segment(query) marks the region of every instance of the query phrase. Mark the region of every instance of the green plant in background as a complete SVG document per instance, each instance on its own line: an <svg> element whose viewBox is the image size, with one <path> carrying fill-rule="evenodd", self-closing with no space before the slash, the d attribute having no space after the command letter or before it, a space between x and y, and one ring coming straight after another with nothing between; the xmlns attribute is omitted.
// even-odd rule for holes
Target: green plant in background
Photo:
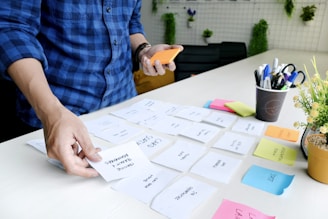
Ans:
<svg viewBox="0 0 328 219"><path fill-rule="evenodd" d="M175 43L175 39L176 27L175 17L174 13L166 13L162 15L162 20L163 18L165 28L164 37L164 42L171 45Z"/></svg>
<svg viewBox="0 0 328 219"><path fill-rule="evenodd" d="M296 0L278 0L278 2L284 3L284 9L288 17L291 18L295 9L294 1Z"/></svg>
<svg viewBox="0 0 328 219"><path fill-rule="evenodd" d="M265 19L261 19L258 23L254 25L252 32L252 34L248 49L248 55L251 56L267 51L268 47L267 32L268 28L268 24Z"/></svg>
<svg viewBox="0 0 328 219"><path fill-rule="evenodd" d="M207 28L207 29L204 30L202 34L202 35L204 38L208 38L212 36L213 35L213 31Z"/></svg>
<svg viewBox="0 0 328 219"><path fill-rule="evenodd" d="M158 4L161 4L165 1L163 0L152 0L152 13L155 14L157 13L158 9Z"/></svg>
<svg viewBox="0 0 328 219"><path fill-rule="evenodd" d="M310 21L314 19L315 14L317 7L314 5L307 5L309 6L302 7L302 14L300 16L302 20L306 22L306 21Z"/></svg>

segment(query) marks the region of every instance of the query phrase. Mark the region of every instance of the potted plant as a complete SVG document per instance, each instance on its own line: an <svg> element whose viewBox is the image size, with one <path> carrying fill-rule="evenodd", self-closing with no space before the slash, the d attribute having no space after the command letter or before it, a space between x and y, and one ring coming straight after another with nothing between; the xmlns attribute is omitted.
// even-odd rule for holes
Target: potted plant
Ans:
<svg viewBox="0 0 328 219"><path fill-rule="evenodd" d="M192 27L195 20L196 10L194 10L190 8L189 7L187 11L188 17L187 21L187 25L190 29Z"/></svg>
<svg viewBox="0 0 328 219"><path fill-rule="evenodd" d="M315 58L311 59L314 70L314 74L311 77L305 65L305 73L308 80L301 85L296 85L299 89L299 95L294 97L295 107L302 109L307 117L307 122L295 122L294 127L304 127L308 130L313 130L310 132L303 132L308 134L302 136L302 138L306 140L300 142L305 144L300 146L304 147L307 151L308 159L308 173L310 176L318 181L328 184L328 112L328 74L324 80L320 75L317 68Z"/></svg>
<svg viewBox="0 0 328 219"><path fill-rule="evenodd" d="M314 5L307 5L309 6L302 7L302 14L300 16L302 20L304 23L308 23L308 22L313 20L314 18L317 7Z"/></svg>
<svg viewBox="0 0 328 219"><path fill-rule="evenodd" d="M212 37L213 33L213 31L208 28L207 28L203 31L202 36L207 44L210 43L210 38Z"/></svg>
<svg viewBox="0 0 328 219"><path fill-rule="evenodd" d="M267 51L268 47L268 41L267 36L268 24L265 19L261 19L257 24L255 24L252 30L252 35L248 48L248 55L251 56Z"/></svg>
<svg viewBox="0 0 328 219"><path fill-rule="evenodd" d="M176 24L175 19L175 14L173 13L166 13L162 15L162 19L164 20L165 29L164 36L164 42L171 45L175 43Z"/></svg>

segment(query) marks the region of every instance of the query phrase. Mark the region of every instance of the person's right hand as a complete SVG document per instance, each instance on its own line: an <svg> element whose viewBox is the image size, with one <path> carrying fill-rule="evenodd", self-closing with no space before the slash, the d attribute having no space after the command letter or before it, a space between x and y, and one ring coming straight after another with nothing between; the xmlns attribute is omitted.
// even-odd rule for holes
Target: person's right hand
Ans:
<svg viewBox="0 0 328 219"><path fill-rule="evenodd" d="M87 129L83 123L78 117L63 106L60 103L56 110L53 111L52 114L42 121L44 128L44 133L46 144L48 157L59 160L68 174L76 175L86 177L94 177L99 175L97 171L90 167L86 159L87 158L92 161L97 162L101 160L101 158L98 154L100 149L95 148L92 143Z"/></svg>

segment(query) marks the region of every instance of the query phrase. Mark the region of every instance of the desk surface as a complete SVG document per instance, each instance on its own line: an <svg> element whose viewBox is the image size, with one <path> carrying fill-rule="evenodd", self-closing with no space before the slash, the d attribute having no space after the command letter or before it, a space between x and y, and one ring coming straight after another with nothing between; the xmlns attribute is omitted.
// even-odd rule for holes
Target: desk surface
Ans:
<svg viewBox="0 0 328 219"><path fill-rule="evenodd" d="M26 144L28 140L42 138L42 131L37 131L0 144L0 158L1 162L0 181L0 218L132 218L166 218L152 210L149 206L134 199L111 189L111 183L107 183L100 177L92 179L86 179L75 176L71 176L48 162L45 156ZM211 218L223 199L226 199L250 206L268 215L275 216L280 219L302 218L325 218L328 214L328 209L325 205L328 194L328 186L312 180L306 173L307 163L299 149L299 142L294 143L283 141L284 145L299 150L295 166L289 166L252 156L252 152L242 158L242 164L234 175L229 184L215 184L219 190L193 212L192 218ZM253 73L259 64L266 63L272 63L273 58L278 57L280 61L286 63L293 62L302 70L305 63L310 70L311 68L310 60L315 54L320 72L325 72L328 68L328 54L296 51L271 50L262 54L219 68L138 96L120 104L83 116L82 119L88 120L107 114L111 111L126 107L145 98L156 99L175 103L202 107L206 101L217 98L239 100L255 108L255 81ZM288 174L295 174L292 184L282 195L278 196L259 190L241 183L241 179L252 163ZM293 107L292 97L297 94L297 89L288 91L278 122L272 123L287 128L293 128L294 121L306 118L301 111ZM97 138L92 137L95 143L102 144L107 143Z"/></svg>

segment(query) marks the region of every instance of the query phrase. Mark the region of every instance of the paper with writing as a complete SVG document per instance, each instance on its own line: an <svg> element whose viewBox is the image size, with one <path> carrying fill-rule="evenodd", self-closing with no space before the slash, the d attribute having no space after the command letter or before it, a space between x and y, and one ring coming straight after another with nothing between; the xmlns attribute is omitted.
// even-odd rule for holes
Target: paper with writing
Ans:
<svg viewBox="0 0 328 219"><path fill-rule="evenodd" d="M280 195L283 194L284 190L290 185L294 177L294 175L289 175L273 170L261 167L256 165L252 165L249 169L244 176L242 180L242 183L256 188L276 195Z"/></svg>
<svg viewBox="0 0 328 219"><path fill-rule="evenodd" d="M145 133L133 140L136 142L136 143L147 156L150 156L157 152L159 150L163 148L171 142L171 141L167 139L160 136L155 135L147 133Z"/></svg>
<svg viewBox="0 0 328 219"><path fill-rule="evenodd" d="M213 111L209 116L205 117L203 121L211 124L226 128L227 127L229 127L236 121L237 117L236 115L229 113Z"/></svg>
<svg viewBox="0 0 328 219"><path fill-rule="evenodd" d="M186 137L199 141L203 143L207 143L210 141L220 132L221 128L211 125L203 123L198 123L194 122L196 123L192 123L192 125L182 130L179 134Z"/></svg>
<svg viewBox="0 0 328 219"><path fill-rule="evenodd" d="M237 170L241 163L241 160L224 155L212 152L209 152L203 157L192 167L191 172L206 178L219 182L225 183L228 184L232 176Z"/></svg>
<svg viewBox="0 0 328 219"><path fill-rule="evenodd" d="M153 159L152 158L152 162L160 164L167 167L181 171L187 171L206 151L206 147L194 143L181 140L178 140L175 144L171 146L159 155Z"/></svg>
<svg viewBox="0 0 328 219"><path fill-rule="evenodd" d="M108 182L110 181L128 177L132 176L143 169L151 164L148 159L135 142L131 141L131 142L113 147L99 152L99 154L103 159L99 162L93 162L89 160L88 161L93 168L97 170L102 177Z"/></svg>
<svg viewBox="0 0 328 219"><path fill-rule="evenodd" d="M170 186L158 195L154 199L151 205L151 208L165 216L172 219L185 219L191 216L193 210L197 207L202 203L209 199L211 195L215 193L217 190L216 188L210 185L187 176L185 176Z"/></svg>
<svg viewBox="0 0 328 219"><path fill-rule="evenodd" d="M261 136L264 128L265 124L264 122L250 119L246 118L239 118L235 124L233 125L232 130L233 131L244 133L257 136Z"/></svg>
<svg viewBox="0 0 328 219"><path fill-rule="evenodd" d="M259 211L246 205L241 204L236 202L234 202L224 199L221 204L220 206L212 218L213 219L275 219L276 217L274 216L270 216L266 215Z"/></svg>
<svg viewBox="0 0 328 219"><path fill-rule="evenodd" d="M175 114L175 116L186 119L196 122L200 122L207 116L208 116L211 111L209 109L198 107L189 106L181 109Z"/></svg>
<svg viewBox="0 0 328 219"><path fill-rule="evenodd" d="M165 116L164 118L153 124L148 127L154 130L158 131L162 133L173 135L177 135L183 131L181 130L183 130L189 127L192 123L193 122L184 119L178 118L171 116Z"/></svg>
<svg viewBox="0 0 328 219"><path fill-rule="evenodd" d="M97 131L94 135L105 140L114 144L120 144L128 141L132 138L143 132L142 128L132 126L128 124L124 123L120 123L119 125L115 126L108 127L104 129L100 130Z"/></svg>
<svg viewBox="0 0 328 219"><path fill-rule="evenodd" d="M104 115L106 116L102 116L96 119L85 121L84 123L86 126L89 132L90 133L94 134L100 132L105 129L108 128L114 127L118 127L122 120L118 119L118 118L111 115Z"/></svg>
<svg viewBox="0 0 328 219"><path fill-rule="evenodd" d="M259 143L255 151L254 150L254 155L260 157L270 160L286 164L291 166L294 165L297 156L297 152L296 150L277 143L264 138L262 138Z"/></svg>
<svg viewBox="0 0 328 219"><path fill-rule="evenodd" d="M251 136L247 136L227 131L218 140L212 147L217 148L225 150L234 152L239 154L243 154L243 155L247 154L250 149L255 143L255 138Z"/></svg>
<svg viewBox="0 0 328 219"><path fill-rule="evenodd" d="M162 169L152 165L139 172L135 175L121 180L114 185L113 189L127 194L147 204L149 204L154 197L156 195L162 191L175 177L177 177L178 173L166 169Z"/></svg>

